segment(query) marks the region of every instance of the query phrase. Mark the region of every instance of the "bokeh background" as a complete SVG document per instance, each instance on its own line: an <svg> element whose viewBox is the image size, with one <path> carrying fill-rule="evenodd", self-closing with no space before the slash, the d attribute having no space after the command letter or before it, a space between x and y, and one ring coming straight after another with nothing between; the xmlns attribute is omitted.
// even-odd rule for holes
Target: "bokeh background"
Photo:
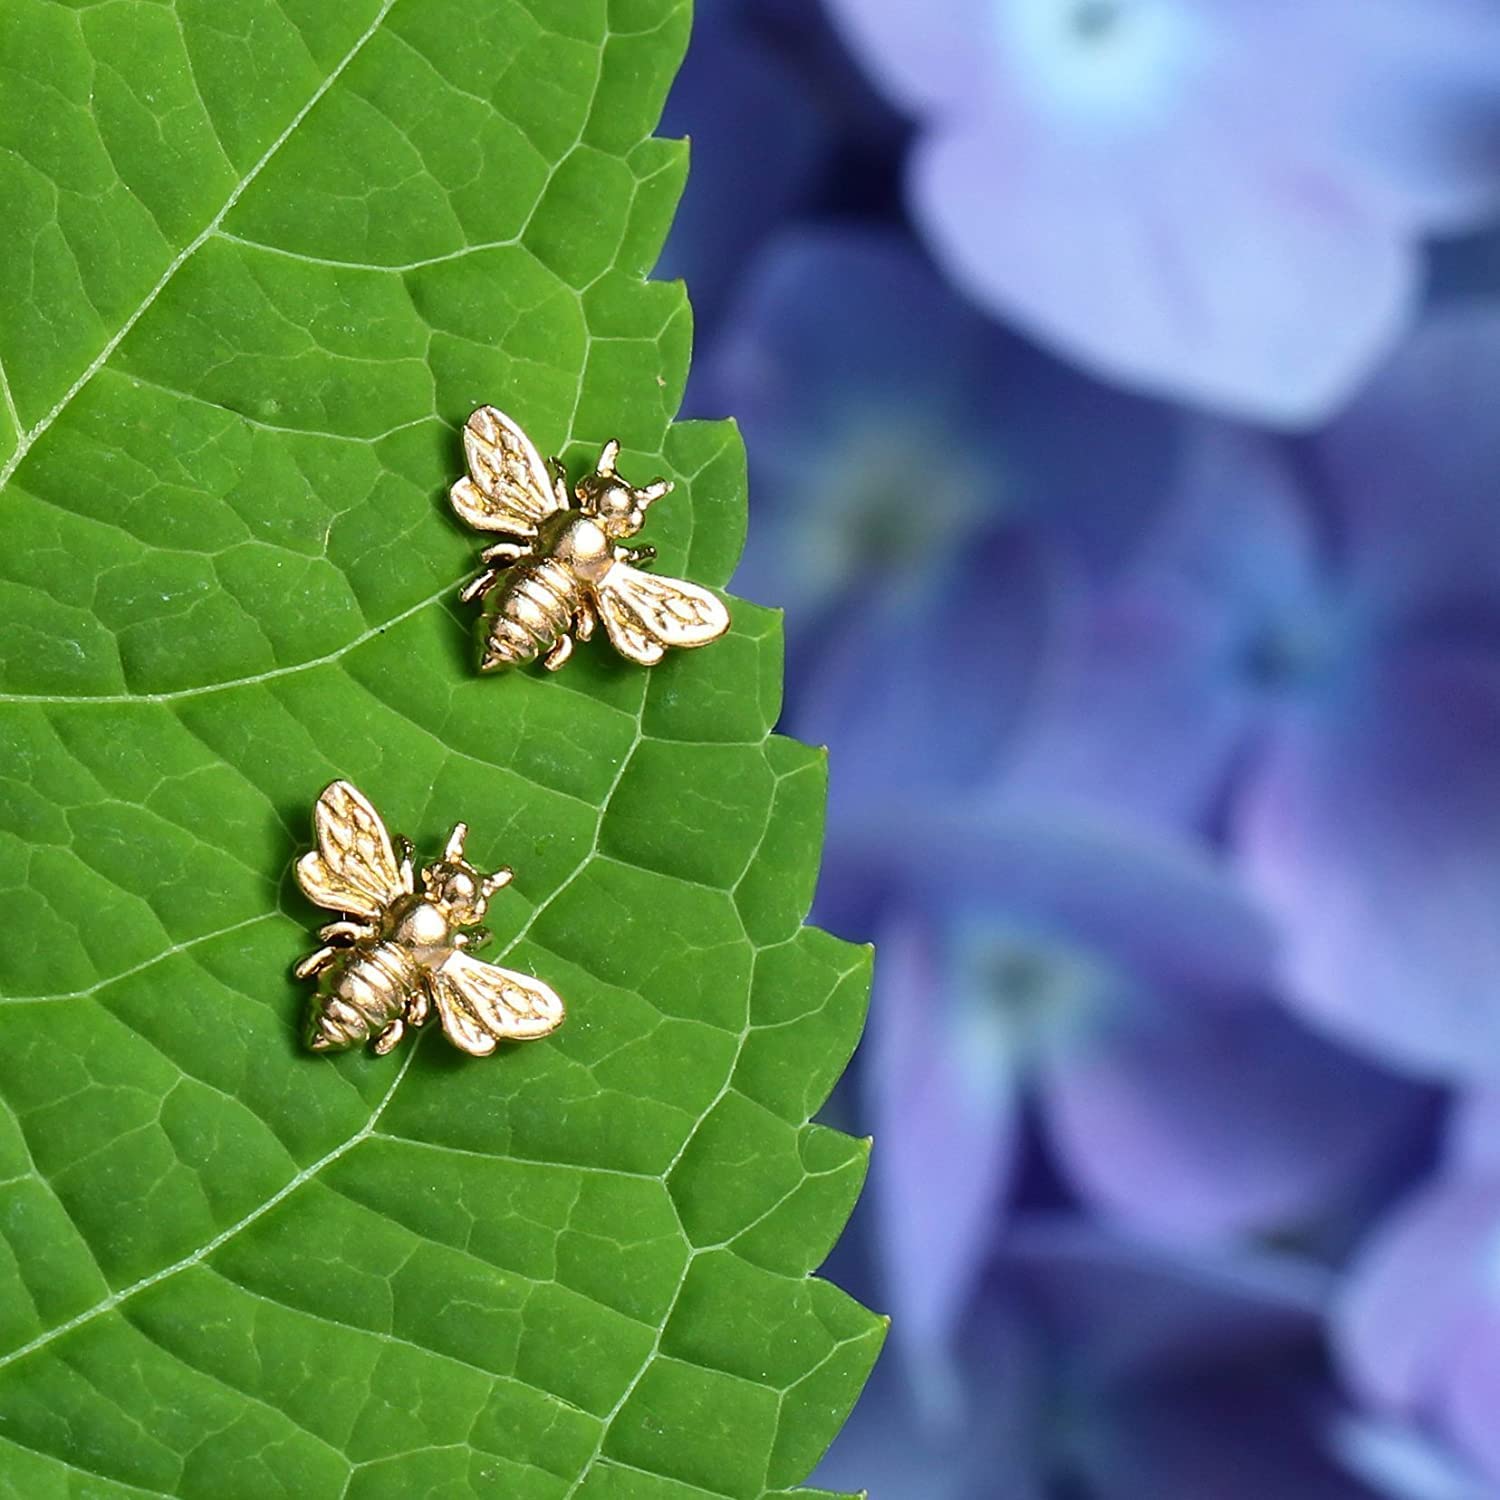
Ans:
<svg viewBox="0 0 1500 1500"><path fill-rule="evenodd" d="M694 40L664 128L694 138L693 176L662 272L687 277L699 321L688 415L739 417L751 453L752 526L738 591L787 611L786 731L831 748L829 844L816 919L881 949L869 1033L834 1117L877 1140L871 1187L831 1273L895 1320L887 1357L819 1480L893 1500L1481 1500L1500 1488L1500 0L699 0Z"/></svg>

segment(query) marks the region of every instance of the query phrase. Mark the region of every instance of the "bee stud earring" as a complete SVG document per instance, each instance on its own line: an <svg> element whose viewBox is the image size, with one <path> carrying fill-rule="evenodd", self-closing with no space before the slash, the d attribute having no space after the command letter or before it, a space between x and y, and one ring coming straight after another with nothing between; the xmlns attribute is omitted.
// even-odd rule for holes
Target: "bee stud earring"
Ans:
<svg viewBox="0 0 1500 1500"><path fill-rule="evenodd" d="M716 596L695 584L642 571L655 555L654 548L623 545L641 531L649 506L673 490L664 479L637 489L617 473L620 444L607 443L595 468L570 493L565 470L557 458L546 464L518 424L493 407L480 407L470 418L463 433L469 473L451 489L451 504L460 518L474 529L504 537L481 553L485 569L460 592L464 603L484 600L480 670L492 672L540 660L555 672L570 658L575 640L589 640L600 621L614 649L633 662L648 666L660 661L669 647L698 647L721 637L730 626L728 611Z"/></svg>
<svg viewBox="0 0 1500 1500"><path fill-rule="evenodd" d="M435 1008L449 1042L473 1056L489 1055L500 1042L538 1039L558 1029L565 1015L563 1002L551 988L533 977L476 959L468 952L490 936L480 925L492 897L513 878L509 868L484 875L465 858L466 824L456 825L441 857L416 872L410 841L393 837L369 800L347 781L335 781L321 794L313 811L317 848L298 860L297 880L309 900L341 916L318 933L323 946L294 967L297 979L319 979L307 1030L307 1043L314 1052L345 1050L369 1039L377 1055L392 1051L410 1026L424 1026Z"/></svg>

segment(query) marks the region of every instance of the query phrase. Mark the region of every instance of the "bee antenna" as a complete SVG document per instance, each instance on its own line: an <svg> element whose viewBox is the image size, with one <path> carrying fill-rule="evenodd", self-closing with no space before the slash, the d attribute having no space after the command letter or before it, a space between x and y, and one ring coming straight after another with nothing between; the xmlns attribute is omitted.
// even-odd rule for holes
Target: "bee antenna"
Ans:
<svg viewBox="0 0 1500 1500"><path fill-rule="evenodd" d="M595 471L600 475L607 478L615 476L617 463L621 450L621 443L616 439L611 439L603 447Z"/></svg>
<svg viewBox="0 0 1500 1500"><path fill-rule="evenodd" d="M488 898L511 883L515 872L509 867L503 867L486 877L483 883L483 895Z"/></svg>
<svg viewBox="0 0 1500 1500"><path fill-rule="evenodd" d="M464 846L468 831L468 825L462 821L455 824L445 847L444 858L447 862L455 863L462 862L464 855Z"/></svg>
<svg viewBox="0 0 1500 1500"><path fill-rule="evenodd" d="M672 492L676 485L671 481L659 479L635 492L638 502L644 507Z"/></svg>

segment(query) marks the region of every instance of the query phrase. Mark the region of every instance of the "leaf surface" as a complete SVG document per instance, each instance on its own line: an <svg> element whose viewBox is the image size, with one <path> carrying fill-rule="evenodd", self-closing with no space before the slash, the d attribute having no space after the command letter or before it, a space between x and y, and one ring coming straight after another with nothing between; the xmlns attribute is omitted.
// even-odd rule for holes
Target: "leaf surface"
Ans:
<svg viewBox="0 0 1500 1500"><path fill-rule="evenodd" d="M866 1146L810 1121L845 1065L864 1017L868 956L803 925L817 864L824 774L820 755L771 734L781 686L778 619L741 602L726 640L643 673L586 647L559 678L476 676L467 614L453 600L477 549L445 513L468 411L498 401L576 465L618 434L627 475L680 479L648 528L664 569L723 586L744 528L744 457L731 427L671 422L685 379L691 320L681 287L647 282L686 172L683 146L650 138L689 28L682 0L10 0L0 14L0 606L0 840L8 932L0 950L0 1496L503 1496L510 1500L672 1500L779 1495L806 1477L852 1404L881 1340L882 1324L813 1273L836 1239L863 1179ZM307 992L288 978L318 919L289 879L315 794L333 776L348 776L429 853L462 816L476 861L518 871L492 912L493 957L543 975L568 998L572 1018L558 1037L476 1064L429 1033L398 1057L312 1058L297 1046Z"/></svg>

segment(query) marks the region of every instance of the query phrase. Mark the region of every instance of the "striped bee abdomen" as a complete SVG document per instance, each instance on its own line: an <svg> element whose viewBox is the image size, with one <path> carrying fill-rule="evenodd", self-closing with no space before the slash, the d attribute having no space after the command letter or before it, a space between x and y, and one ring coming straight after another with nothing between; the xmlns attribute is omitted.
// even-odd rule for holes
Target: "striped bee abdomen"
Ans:
<svg viewBox="0 0 1500 1500"><path fill-rule="evenodd" d="M481 668L489 670L525 665L550 650L569 627L579 599L579 584L568 567L552 558L519 561L490 596L492 603L484 618L485 643Z"/></svg>
<svg viewBox="0 0 1500 1500"><path fill-rule="evenodd" d="M425 972L420 963L398 943L384 942L354 948L343 962L329 971L327 988L314 999L310 1030L313 1036L324 1037L327 1048L340 1049L358 1044L381 1031L403 1014L405 1004L423 982Z"/></svg>

